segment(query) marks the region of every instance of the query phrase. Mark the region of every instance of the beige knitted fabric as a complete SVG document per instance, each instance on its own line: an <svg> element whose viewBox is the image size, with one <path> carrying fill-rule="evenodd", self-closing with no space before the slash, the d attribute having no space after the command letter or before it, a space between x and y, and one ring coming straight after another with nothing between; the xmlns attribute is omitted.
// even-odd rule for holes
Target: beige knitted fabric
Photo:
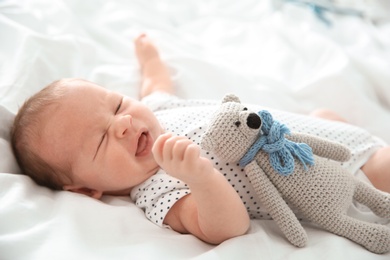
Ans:
<svg viewBox="0 0 390 260"><path fill-rule="evenodd" d="M305 142L312 148L316 164L305 170L303 165L295 159L295 169L292 175L283 176L274 171L269 162L269 155L262 151L258 152L254 160L245 167L245 171L260 199L289 241L296 246L301 247L305 246L307 242L307 235L302 226L289 206L294 206L301 214L314 223L333 233L347 238L363 246L374 253L384 253L390 250L390 228L383 225L365 222L350 217L345 214L354 199L372 209L374 213L381 217L390 219L390 194L375 189L357 179L332 160L339 161L346 161L351 157L348 149L342 145L313 136L295 133L285 137L294 142ZM245 108L234 95L226 95L221 105L212 118L208 129L202 138L201 145L203 149L214 152L219 157L229 162L238 162L261 133L260 128L254 129L249 123L249 114L253 117L254 113Z"/></svg>

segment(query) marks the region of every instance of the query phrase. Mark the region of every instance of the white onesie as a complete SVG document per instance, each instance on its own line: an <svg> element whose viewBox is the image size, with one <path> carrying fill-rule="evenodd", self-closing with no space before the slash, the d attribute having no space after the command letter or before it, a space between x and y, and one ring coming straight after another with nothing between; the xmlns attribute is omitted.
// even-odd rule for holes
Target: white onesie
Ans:
<svg viewBox="0 0 390 260"><path fill-rule="evenodd" d="M292 132L300 132L307 133L339 142L349 147L352 153L351 161L340 164L349 170L352 174L356 174L360 168L377 149L385 145L383 141L373 136L363 129L348 124L336 122L270 109L256 105L248 105L249 108L257 112L263 109L269 110L275 119L287 125ZM212 114L219 107L220 101L200 100L184 100L168 94L157 92L143 99L143 100L153 111L167 132L171 132L176 135L185 136L195 143L199 144L203 133ZM172 177L161 170L143 183L133 188L130 196L137 206L143 209L148 219L159 226L163 226L163 221L167 213L174 203L191 192L188 186L183 182ZM213 163L215 168L219 170L236 190L246 207L251 218L262 219L271 219L270 215L259 201L242 168L236 165L219 160L215 155L202 150L202 156L209 158Z"/></svg>

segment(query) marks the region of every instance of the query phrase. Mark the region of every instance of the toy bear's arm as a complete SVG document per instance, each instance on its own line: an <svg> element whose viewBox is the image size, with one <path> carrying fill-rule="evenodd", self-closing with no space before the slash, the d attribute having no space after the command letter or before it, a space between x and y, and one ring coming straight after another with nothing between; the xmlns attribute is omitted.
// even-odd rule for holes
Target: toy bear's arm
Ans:
<svg viewBox="0 0 390 260"><path fill-rule="evenodd" d="M351 153L349 149L345 146L339 143L335 142L308 134L298 133L293 133L290 135L286 136L286 138L294 142L301 143L305 143L309 145L312 149L313 153L319 156L342 162L348 161L351 157Z"/></svg>
<svg viewBox="0 0 390 260"><path fill-rule="evenodd" d="M272 217L290 242L298 247L303 247L307 242L307 234L293 212L281 196L276 188L264 172L259 166L256 161L252 161L245 167L245 171L255 190L260 200L267 209Z"/></svg>

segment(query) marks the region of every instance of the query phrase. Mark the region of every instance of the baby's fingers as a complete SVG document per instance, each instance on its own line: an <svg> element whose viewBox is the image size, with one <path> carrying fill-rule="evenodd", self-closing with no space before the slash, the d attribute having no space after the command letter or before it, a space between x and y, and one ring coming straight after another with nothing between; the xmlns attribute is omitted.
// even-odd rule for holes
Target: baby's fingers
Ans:
<svg viewBox="0 0 390 260"><path fill-rule="evenodd" d="M206 168L204 167L208 167L212 168L212 166L211 162L207 159L201 156L201 150L199 146L193 143L194 144L189 145L186 151L185 158L185 159L188 163L188 165L191 169L196 170L201 170Z"/></svg>
<svg viewBox="0 0 390 260"><path fill-rule="evenodd" d="M187 145L185 153L185 160L187 160L194 163L195 162L199 159L200 155L200 150L199 146L194 143L193 144L190 140L191 144Z"/></svg>
<svg viewBox="0 0 390 260"><path fill-rule="evenodd" d="M163 149L165 144L168 139L172 137L172 134L170 133L167 133L160 135L156 140L153 146L152 151L153 154L156 161L156 162L160 164L163 160Z"/></svg>
<svg viewBox="0 0 390 260"><path fill-rule="evenodd" d="M171 161L174 159L179 160L183 160L183 155L187 146L192 142L185 137L173 136L169 132L168 134L164 134L159 137L156 141L153 147L152 151L155 157L156 161L160 164L164 161Z"/></svg>
<svg viewBox="0 0 390 260"><path fill-rule="evenodd" d="M180 162L187 159L186 157L189 148L193 143L192 141L184 137L176 140L175 139L172 149L172 159L177 162Z"/></svg>

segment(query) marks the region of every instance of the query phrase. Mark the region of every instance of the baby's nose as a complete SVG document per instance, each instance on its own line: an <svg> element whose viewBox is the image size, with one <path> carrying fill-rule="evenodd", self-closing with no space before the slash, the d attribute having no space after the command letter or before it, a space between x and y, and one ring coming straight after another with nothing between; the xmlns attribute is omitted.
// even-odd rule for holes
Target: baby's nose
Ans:
<svg viewBox="0 0 390 260"><path fill-rule="evenodd" d="M116 120L115 125L115 135L119 138L120 138L126 135L126 133L131 125L131 123L132 119L130 115L122 115Z"/></svg>
<svg viewBox="0 0 390 260"><path fill-rule="evenodd" d="M255 113L250 113L247 118L247 126L252 129L258 129L261 125L261 121L260 116Z"/></svg>

